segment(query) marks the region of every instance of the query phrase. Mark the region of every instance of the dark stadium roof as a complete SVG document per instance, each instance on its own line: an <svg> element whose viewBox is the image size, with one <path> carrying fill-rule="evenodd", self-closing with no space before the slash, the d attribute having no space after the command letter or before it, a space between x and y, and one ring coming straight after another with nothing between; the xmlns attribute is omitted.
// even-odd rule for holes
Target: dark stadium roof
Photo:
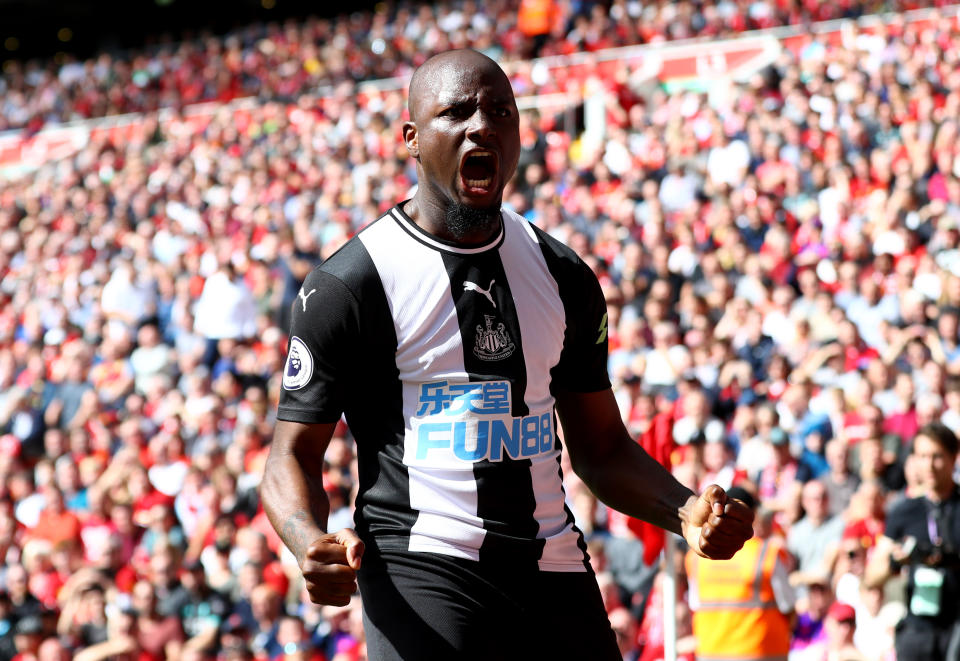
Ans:
<svg viewBox="0 0 960 661"><path fill-rule="evenodd" d="M53 56L60 51L86 58L98 52L136 48L166 40L178 41L204 29L220 35L252 22L339 14L343 12L344 4L318 1L294 0L0 0L0 60ZM360 0L348 4L352 12L374 7L375 1Z"/></svg>

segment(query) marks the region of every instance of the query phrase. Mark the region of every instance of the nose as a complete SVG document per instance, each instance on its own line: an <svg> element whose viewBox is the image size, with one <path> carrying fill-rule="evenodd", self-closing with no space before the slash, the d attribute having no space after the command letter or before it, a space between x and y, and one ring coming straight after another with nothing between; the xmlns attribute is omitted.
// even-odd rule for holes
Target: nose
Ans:
<svg viewBox="0 0 960 661"><path fill-rule="evenodd" d="M467 127L467 137L479 144L483 144L495 134L495 130L492 116L485 112L482 108L478 107L470 118Z"/></svg>

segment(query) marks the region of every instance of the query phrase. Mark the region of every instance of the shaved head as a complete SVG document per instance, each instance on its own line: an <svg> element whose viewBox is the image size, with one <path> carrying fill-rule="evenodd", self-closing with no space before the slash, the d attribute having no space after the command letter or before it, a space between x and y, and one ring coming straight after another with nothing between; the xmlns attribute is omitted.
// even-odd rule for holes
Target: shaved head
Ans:
<svg viewBox="0 0 960 661"><path fill-rule="evenodd" d="M515 173L520 153L519 116L515 97L508 77L496 62L479 52L465 49L444 52L430 58L416 70L410 82L408 104L411 119L403 124L402 134L409 153L417 162L418 190L403 209L427 231L445 239L465 244L480 243L493 237L501 226L500 210L504 188Z"/></svg>
<svg viewBox="0 0 960 661"><path fill-rule="evenodd" d="M470 74L494 72L504 79L509 87L509 79L497 63L486 55L472 49L457 49L443 52L433 56L416 69L411 79L408 90L408 108L411 120L415 122L422 116L421 107L425 100L435 97L442 88Z"/></svg>

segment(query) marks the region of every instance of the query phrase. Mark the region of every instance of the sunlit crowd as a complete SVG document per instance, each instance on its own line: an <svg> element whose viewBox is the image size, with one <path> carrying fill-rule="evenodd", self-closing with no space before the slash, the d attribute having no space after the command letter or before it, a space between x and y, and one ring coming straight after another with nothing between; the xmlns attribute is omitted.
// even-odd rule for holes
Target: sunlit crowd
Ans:
<svg viewBox="0 0 960 661"><path fill-rule="evenodd" d="M0 79L0 128L38 129L49 124L122 112L143 112L143 129L132 139L97 138L73 156L0 186L0 660L365 659L359 596L343 609L309 604L294 559L271 529L259 504L258 486L272 433L285 355L290 306L308 272L367 224L410 195L417 175L398 134L405 111L404 89L357 96L356 81L406 75L431 52L467 44L508 60L530 57L532 45L509 21L518 3L402 5L346 18L253 26L234 34L82 62L11 64ZM834 603L855 609L856 626L847 642L869 660L892 659L892 633L905 608L895 595L860 584L890 503L918 491L906 449L920 426L938 420L960 433L960 28L946 17L921 27L897 22L872 35L847 25L838 43L814 37L744 83L721 83L711 94L634 87L629 72L602 80L606 131L600 138L582 133L548 108L522 113L520 166L503 203L572 247L596 271L608 303L611 380L627 427L640 440L656 432L676 477L692 488L741 485L755 494L770 535L785 538L798 597L791 660L822 659L834 643L823 623ZM561 2L556 31L536 47L539 55L706 34L723 37L746 29L837 16L844 3L614 3ZM661 557L648 558L631 522L602 506L568 470L566 492L588 544L614 630L627 659L658 659L663 649ZM324 483L331 505L331 530L351 525L357 459L349 428L341 423L326 455ZM226 107L200 128L178 116L160 121L156 108L243 96L260 99L241 122ZM693 654L680 561L679 651ZM532 96L543 88L519 65L513 81Z"/></svg>

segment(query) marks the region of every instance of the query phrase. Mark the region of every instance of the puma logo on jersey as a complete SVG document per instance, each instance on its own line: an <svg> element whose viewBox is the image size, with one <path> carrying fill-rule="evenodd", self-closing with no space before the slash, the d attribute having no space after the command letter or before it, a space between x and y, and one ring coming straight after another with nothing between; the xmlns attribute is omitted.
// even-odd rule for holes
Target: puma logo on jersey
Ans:
<svg viewBox="0 0 960 661"><path fill-rule="evenodd" d="M308 294L304 294L304 290L302 287L298 293L299 297L302 301L303 312L306 312L307 300L310 296L316 292L316 289L312 289Z"/></svg>
<svg viewBox="0 0 960 661"><path fill-rule="evenodd" d="M598 330L599 331L599 335L598 339L595 344L601 344L607 339L608 331L608 315L609 314L605 313L602 318L600 326Z"/></svg>
<svg viewBox="0 0 960 661"><path fill-rule="evenodd" d="M487 298L494 307L495 309L497 306L491 294L492 288L496 280L491 280L490 284L486 290L483 289L475 283L466 280L463 284L464 291L473 291L479 293Z"/></svg>

